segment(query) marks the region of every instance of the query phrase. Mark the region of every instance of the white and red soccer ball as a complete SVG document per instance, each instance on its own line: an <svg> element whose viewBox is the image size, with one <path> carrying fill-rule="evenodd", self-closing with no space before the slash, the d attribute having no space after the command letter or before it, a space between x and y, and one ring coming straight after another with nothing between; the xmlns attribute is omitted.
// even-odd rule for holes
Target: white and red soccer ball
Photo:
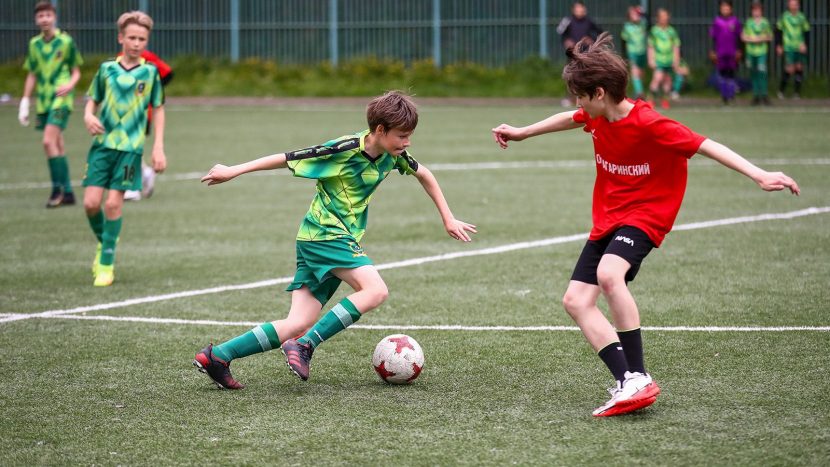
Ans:
<svg viewBox="0 0 830 467"><path fill-rule="evenodd" d="M409 384L418 377L424 367L424 354L419 344L412 337L402 334L395 334L383 338L376 346L372 359L374 369L383 381L393 384Z"/></svg>

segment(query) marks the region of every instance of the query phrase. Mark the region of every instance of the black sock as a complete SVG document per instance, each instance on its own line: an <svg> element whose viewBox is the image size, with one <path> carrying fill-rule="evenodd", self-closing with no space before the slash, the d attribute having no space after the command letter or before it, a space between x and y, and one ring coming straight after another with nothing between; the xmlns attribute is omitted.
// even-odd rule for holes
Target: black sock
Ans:
<svg viewBox="0 0 830 467"><path fill-rule="evenodd" d="M629 370L625 354L622 345L618 342L614 342L605 347L598 352L598 355L606 365L611 372L615 379L621 383L625 378L624 373Z"/></svg>
<svg viewBox="0 0 830 467"><path fill-rule="evenodd" d="M642 338L641 335L641 329L639 328L633 330L617 332L618 336L623 347L624 352L630 371L635 372L646 373L644 364Z"/></svg>
<svg viewBox="0 0 830 467"><path fill-rule="evenodd" d="M794 75L794 87L795 93L800 95L803 78L803 72L801 71L796 71Z"/></svg>
<svg viewBox="0 0 830 467"><path fill-rule="evenodd" d="M782 76L781 79L779 88L779 92L784 93L785 91L789 80L790 74L785 72Z"/></svg>

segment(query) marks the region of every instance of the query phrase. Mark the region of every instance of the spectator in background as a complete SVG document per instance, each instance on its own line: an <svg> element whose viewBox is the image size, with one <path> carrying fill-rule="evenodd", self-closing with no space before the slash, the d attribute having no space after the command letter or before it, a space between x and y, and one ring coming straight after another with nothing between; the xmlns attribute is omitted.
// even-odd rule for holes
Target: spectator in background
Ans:
<svg viewBox="0 0 830 467"><path fill-rule="evenodd" d="M764 104L769 106L768 91L768 55L769 43L772 38L772 29L770 23L763 15L763 7L761 2L755 0L751 6L751 17L746 20L741 37L746 47L746 64L750 71L753 96L752 105Z"/></svg>
<svg viewBox="0 0 830 467"><path fill-rule="evenodd" d="M719 78L718 83L723 103L727 105L734 100L737 89L736 75L737 67L742 55L740 38L742 26L739 20L733 15L732 0L720 0L719 5L719 15L715 19L710 29L710 36L712 40L712 49L709 56L715 64Z"/></svg>
<svg viewBox="0 0 830 467"><path fill-rule="evenodd" d="M589 38L588 44L593 43L603 30L587 15L587 9L583 2L578 0L573 3L571 15L563 17L556 29L557 33L561 36L563 47L566 51L575 46L577 42L586 37ZM574 105L574 98L569 94L566 98L562 100L562 106L566 107L570 107Z"/></svg>
<svg viewBox="0 0 830 467"><path fill-rule="evenodd" d="M795 98L800 98L801 88L803 80L803 66L806 61L807 46L809 37L810 25L805 16L800 10L800 2L796 0L788 0L788 10L784 12L777 22L776 35L776 51L779 56L784 55L784 72L782 76L778 94L778 98L783 98L791 75L795 75L794 87L795 93Z"/></svg>
<svg viewBox="0 0 830 467"><path fill-rule="evenodd" d="M666 8L659 8L657 12L657 24L651 28L648 38L648 59L649 65L654 71L649 88L650 93L649 100L653 105L655 99L659 98L661 107L668 110L670 106L667 96L672 88L672 73L680 66L680 40L676 31L670 24L670 14Z"/></svg>
<svg viewBox="0 0 830 467"><path fill-rule="evenodd" d="M624 51L624 55L628 58L630 69L630 73L635 99L642 99L644 96L643 77L643 71L646 67L647 63L647 40L648 28L646 19L643 17L641 8L638 6L628 6L628 20L623 26L621 33L621 37Z"/></svg>
<svg viewBox="0 0 830 467"><path fill-rule="evenodd" d="M149 198L154 193L154 184L156 176L155 170L146 164L142 158L142 190L125 190L124 201L138 201L144 198ZM172 67L151 51L145 49L141 56L145 61L154 65L158 70L162 86L163 87L173 79L173 72ZM152 107L147 106L147 122L145 134L149 136L151 131L152 111ZM123 52L117 55L122 56Z"/></svg>

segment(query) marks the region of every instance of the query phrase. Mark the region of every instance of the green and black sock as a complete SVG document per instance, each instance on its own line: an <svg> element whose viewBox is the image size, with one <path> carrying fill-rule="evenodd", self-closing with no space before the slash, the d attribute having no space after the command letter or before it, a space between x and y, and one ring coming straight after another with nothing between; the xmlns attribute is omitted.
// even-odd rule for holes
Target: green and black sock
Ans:
<svg viewBox="0 0 830 467"><path fill-rule="evenodd" d="M88 216L88 221L91 228L99 243L103 242L103 233L105 221L105 218L102 210L100 210L92 216Z"/></svg>
<svg viewBox="0 0 830 467"><path fill-rule="evenodd" d="M361 314L348 298L344 298L328 312L303 336L297 340L302 344L309 343L315 348L324 341L329 339L336 334L360 319Z"/></svg>
<svg viewBox="0 0 830 467"><path fill-rule="evenodd" d="M213 347L213 353L224 361L229 362L234 359L269 351L280 347L280 341L273 323L267 322L255 327L243 334L219 345Z"/></svg>
<svg viewBox="0 0 830 467"><path fill-rule="evenodd" d="M114 264L115 251L116 245L122 226L122 218L120 217L117 219L105 219L103 227L102 238L102 250L100 264L108 266Z"/></svg>

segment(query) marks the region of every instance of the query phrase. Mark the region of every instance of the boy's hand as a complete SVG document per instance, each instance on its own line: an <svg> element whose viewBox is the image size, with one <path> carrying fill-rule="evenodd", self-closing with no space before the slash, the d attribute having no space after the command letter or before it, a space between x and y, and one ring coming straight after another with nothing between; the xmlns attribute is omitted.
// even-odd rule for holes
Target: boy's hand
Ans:
<svg viewBox="0 0 830 467"><path fill-rule="evenodd" d="M222 183L230 180L236 177L236 174L232 168L221 164L216 164L201 180L201 182L207 182L208 185L213 185Z"/></svg>
<svg viewBox="0 0 830 467"><path fill-rule="evenodd" d="M783 54L783 47L779 45L775 47L775 49L778 56L784 55Z"/></svg>
<svg viewBox="0 0 830 467"><path fill-rule="evenodd" d="M151 163L154 171L158 174L162 173L166 168L167 164L166 159L166 155L162 149L154 149L151 158Z"/></svg>
<svg viewBox="0 0 830 467"><path fill-rule="evenodd" d="M496 142L502 149L506 149L508 146L507 141L521 141L526 138L519 129L506 124L502 124L497 127L492 129L493 136Z"/></svg>
<svg viewBox="0 0 830 467"><path fill-rule="evenodd" d="M84 119L84 123L88 131L92 136L97 135L105 133L105 129L99 119L95 115L91 114L85 114Z"/></svg>
<svg viewBox="0 0 830 467"><path fill-rule="evenodd" d="M755 179L756 183L765 191L780 191L786 188L790 190L792 194L799 195L800 193L800 189L797 184L792 178L781 172L768 172L764 171Z"/></svg>
<svg viewBox="0 0 830 467"><path fill-rule="evenodd" d="M477 233L476 226L453 218L445 224L445 229L450 236L460 241L470 242L471 238L467 232Z"/></svg>
<svg viewBox="0 0 830 467"><path fill-rule="evenodd" d="M60 97L64 96L68 94L73 90L74 86L67 84L65 85L59 86L56 90L56 97Z"/></svg>
<svg viewBox="0 0 830 467"><path fill-rule="evenodd" d="M30 101L28 97L23 97L20 101L18 120L22 126L29 126L29 113Z"/></svg>

